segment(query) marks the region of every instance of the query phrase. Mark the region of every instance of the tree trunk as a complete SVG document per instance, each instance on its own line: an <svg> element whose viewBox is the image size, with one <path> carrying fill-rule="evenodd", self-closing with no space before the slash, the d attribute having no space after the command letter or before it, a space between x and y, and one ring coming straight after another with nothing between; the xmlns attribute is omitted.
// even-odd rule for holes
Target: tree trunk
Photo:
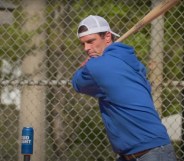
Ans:
<svg viewBox="0 0 184 161"><path fill-rule="evenodd" d="M150 81L152 85L153 98L155 103L155 105L159 113L161 114L162 110L162 100L161 95L162 91L162 87L160 86L163 80L163 47L164 27L164 21L163 16L160 16L151 23L151 46L150 61L149 65L150 71ZM153 7L159 3L160 3L160 0L152 0Z"/></svg>
<svg viewBox="0 0 184 161"><path fill-rule="evenodd" d="M46 49L44 45L45 43L45 34L43 31L39 30L45 21L45 17L44 13L45 9L45 0L23 0L22 4L23 8L24 20L24 24L22 25L22 29L29 34L30 33L34 33L26 44L26 48L27 52L23 59L21 69L23 74L23 78L35 81L41 80L45 79L45 67L44 62L46 53ZM20 130L26 126L30 126L34 128L34 146L33 155L31 156L31 160L36 161L44 161L44 141L45 143L44 135L45 127L44 129L45 123L45 86L35 86L37 85L29 86L22 86L21 95L21 100L20 123ZM21 155L18 160L23 160Z"/></svg>

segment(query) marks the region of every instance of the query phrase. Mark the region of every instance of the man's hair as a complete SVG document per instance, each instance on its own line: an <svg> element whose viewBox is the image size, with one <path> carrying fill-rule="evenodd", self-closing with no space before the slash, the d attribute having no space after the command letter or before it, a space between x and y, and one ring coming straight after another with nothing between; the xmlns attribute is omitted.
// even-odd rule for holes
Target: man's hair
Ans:
<svg viewBox="0 0 184 161"><path fill-rule="evenodd" d="M88 28L85 26L83 25L79 27L78 32L78 33L82 33L88 31ZM108 31L104 32L100 32L96 34L99 34L101 38L105 38L104 37L107 32ZM111 38L113 42L115 41L115 37L112 33L111 35Z"/></svg>

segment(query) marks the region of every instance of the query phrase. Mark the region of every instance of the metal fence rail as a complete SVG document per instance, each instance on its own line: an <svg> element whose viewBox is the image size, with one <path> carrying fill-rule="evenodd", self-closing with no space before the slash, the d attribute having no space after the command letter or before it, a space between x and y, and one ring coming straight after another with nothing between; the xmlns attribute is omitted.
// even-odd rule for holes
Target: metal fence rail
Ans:
<svg viewBox="0 0 184 161"><path fill-rule="evenodd" d="M104 127L99 112L97 101L90 97L78 94L72 89L71 82L72 75L86 56L81 47L76 35L77 25L82 19L91 14L100 15L106 18L115 32L121 35L128 30L156 5L162 1L158 0L141 0L137 1L133 0L101 0L97 1L73 0L68 1L64 0L12 0L6 1L0 0L0 112L0 161L19 161L24 159L20 152L21 138L21 131L24 126L31 126L35 129L34 150L31 160L36 161L113 161L117 156L112 151L111 147L107 139ZM154 102L173 142L178 159L184 160L184 125L183 121L184 113L184 54L183 47L184 41L183 22L184 16L183 11L184 5L184 1L180 1L177 6L155 20L137 33L131 36L123 42L134 47L138 57L147 67L148 77L152 85Z"/></svg>

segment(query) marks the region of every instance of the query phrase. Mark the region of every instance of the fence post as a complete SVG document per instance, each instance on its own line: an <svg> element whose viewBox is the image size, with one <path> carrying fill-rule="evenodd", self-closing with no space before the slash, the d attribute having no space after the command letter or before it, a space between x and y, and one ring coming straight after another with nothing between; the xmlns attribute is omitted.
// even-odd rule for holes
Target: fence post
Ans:
<svg viewBox="0 0 184 161"><path fill-rule="evenodd" d="M24 23L22 26L22 30L30 36L29 41L25 43L25 47L27 52L22 61L21 69L23 77L26 77L34 81L43 80L46 76L46 65L44 65L44 62L46 54L46 49L44 41L46 40L45 32L41 30L41 28L45 21L45 17L44 13L45 9L45 0L38 0L40 1L35 0L29 1L31 0L23 0L22 7L23 7ZM46 104L45 99L46 95L45 86L39 86L31 85L33 86L25 85L21 89L21 98L20 121L20 130L26 126L30 126L34 128L35 134L34 151L32 157L32 161L44 161L45 137L45 108ZM20 156L20 161L22 160Z"/></svg>
<svg viewBox="0 0 184 161"><path fill-rule="evenodd" d="M163 49L164 45L163 45L164 27L164 20L163 16L160 16L151 23L151 44L150 61L149 66L151 71L150 72L150 80L152 85L153 97L155 104L155 105L157 109L160 114L162 113L162 108L161 110L162 105L162 101L161 96L162 88L160 85L163 80ZM152 5L155 6L161 0L152 0Z"/></svg>

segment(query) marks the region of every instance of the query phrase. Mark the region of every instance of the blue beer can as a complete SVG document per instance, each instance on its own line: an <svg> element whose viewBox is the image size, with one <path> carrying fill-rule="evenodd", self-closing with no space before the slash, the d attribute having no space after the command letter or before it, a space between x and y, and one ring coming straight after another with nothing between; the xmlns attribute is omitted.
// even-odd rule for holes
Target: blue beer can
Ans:
<svg viewBox="0 0 184 161"><path fill-rule="evenodd" d="M23 127L22 131L22 135L21 148L21 152L22 154L26 154L28 155L33 154L33 145L34 133L34 129L31 127Z"/></svg>

